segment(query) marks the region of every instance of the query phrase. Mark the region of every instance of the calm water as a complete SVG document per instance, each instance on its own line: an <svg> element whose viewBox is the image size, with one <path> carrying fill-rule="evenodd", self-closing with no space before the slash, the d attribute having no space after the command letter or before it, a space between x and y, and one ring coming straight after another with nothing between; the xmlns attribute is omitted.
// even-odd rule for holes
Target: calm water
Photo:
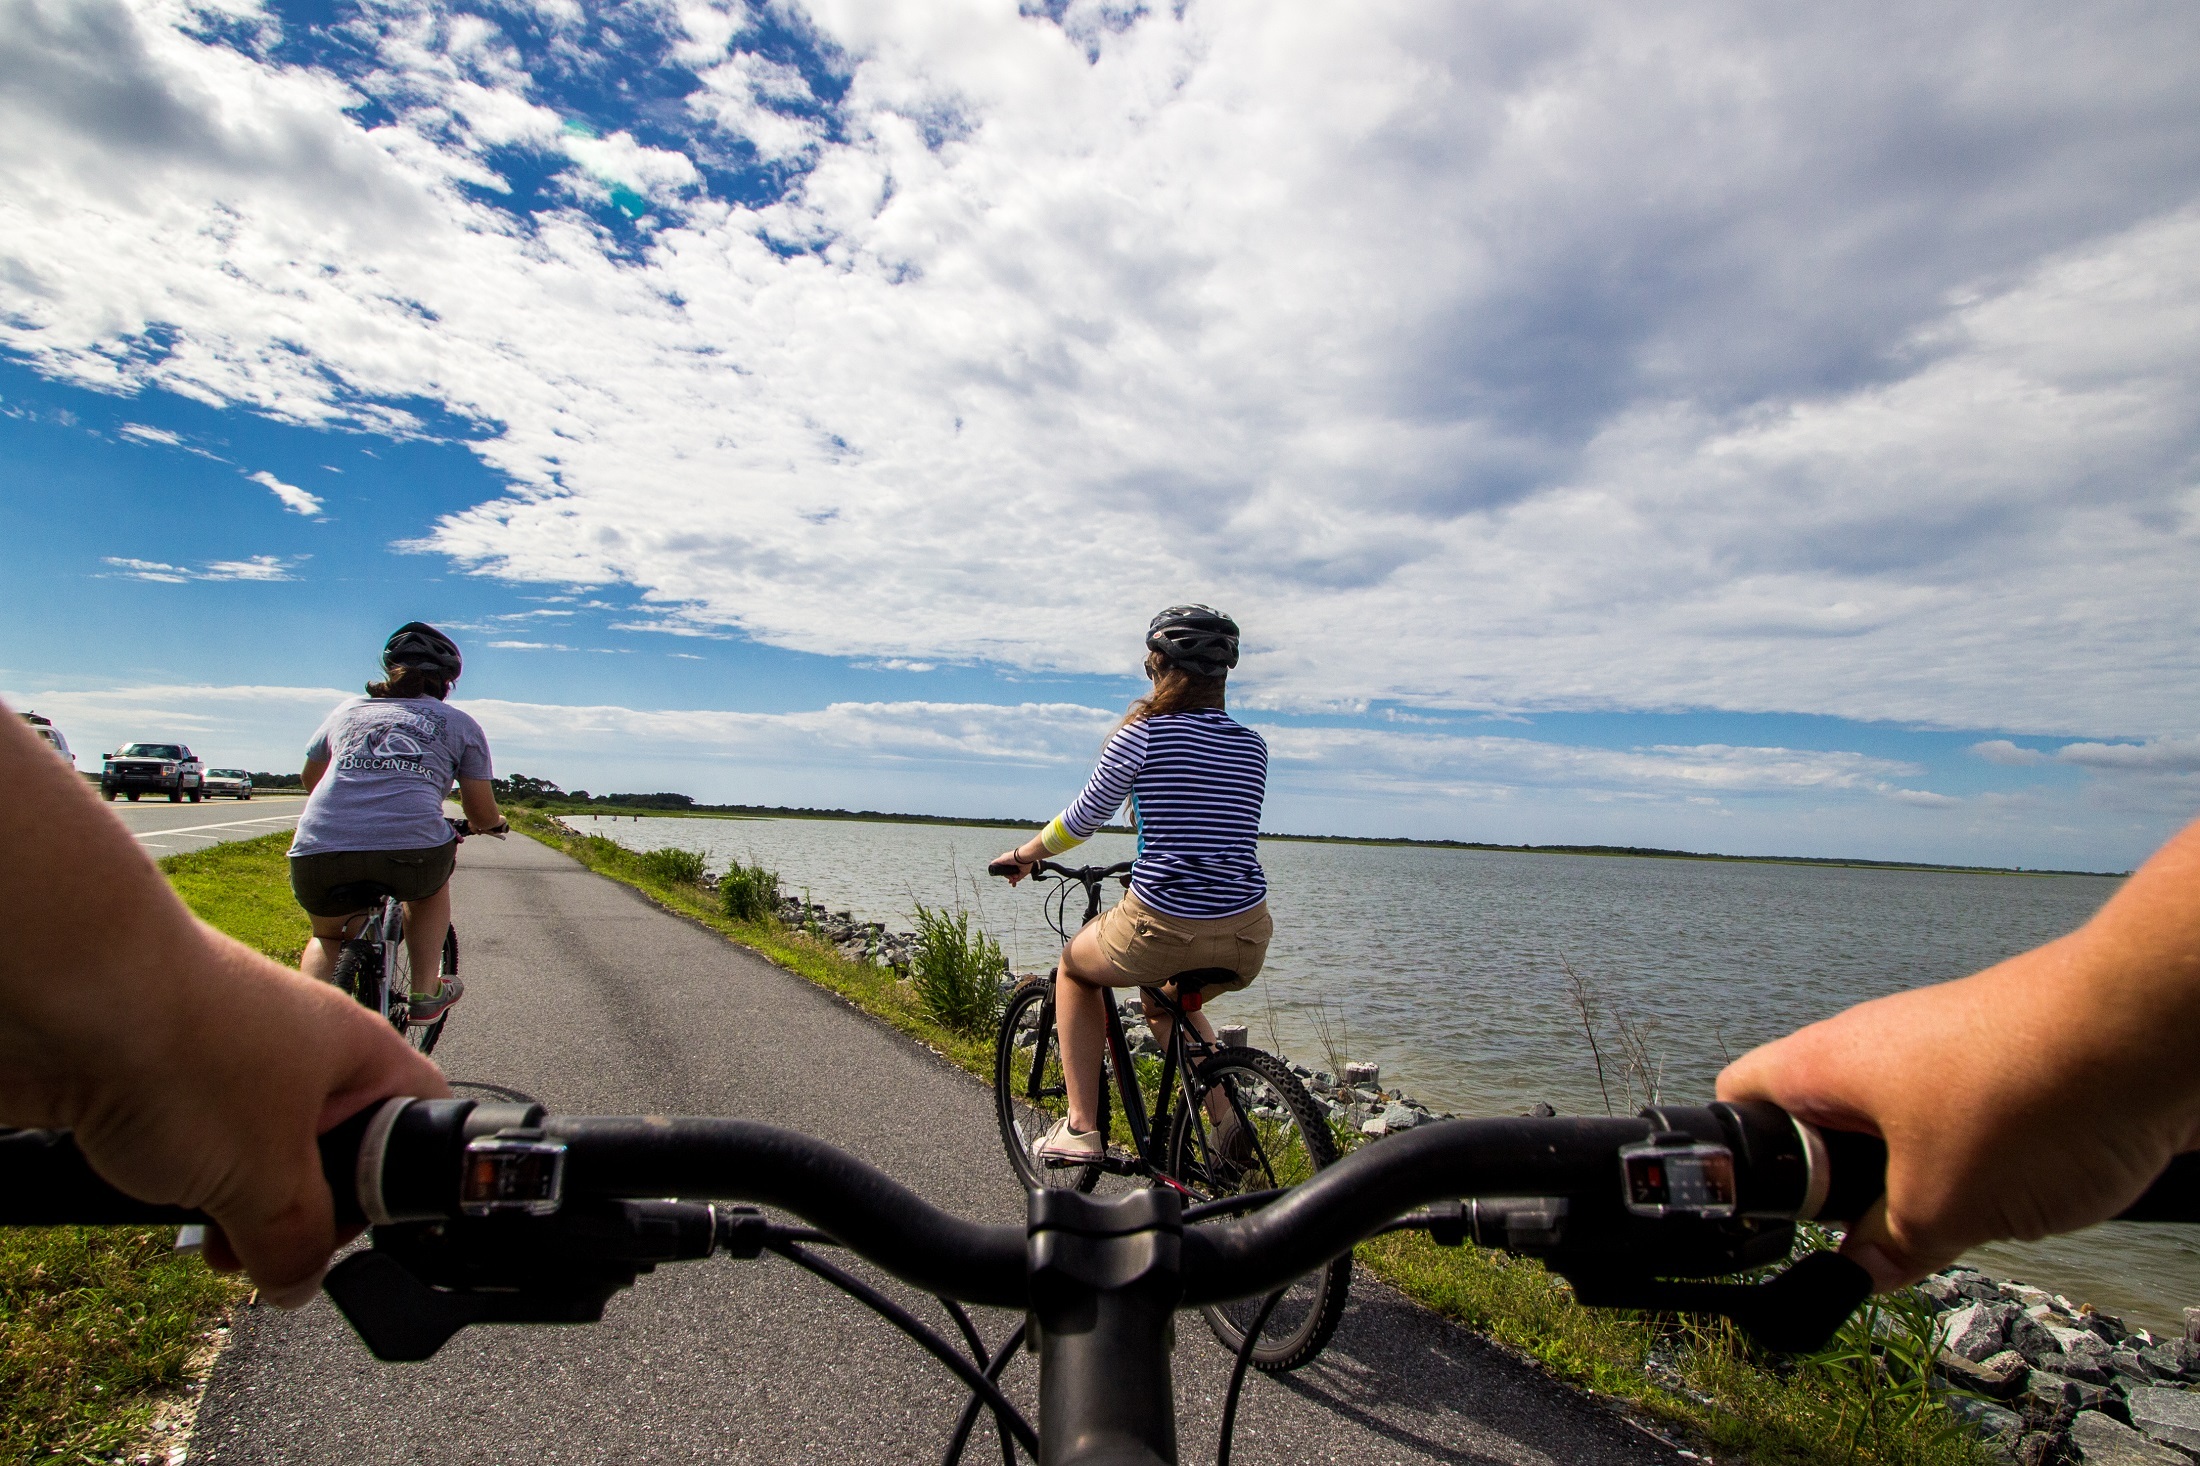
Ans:
<svg viewBox="0 0 2200 1466"><path fill-rule="evenodd" d="M1220 1021L1247 1023L1255 1041L1325 1069L1344 1057L1381 1062L1385 1079L1435 1107L1472 1115L1516 1114L1542 1099L1565 1113L1605 1113L1606 1104L1565 969L1580 975L1606 1018L1599 1035L1613 1110L1637 1108L1617 1053L1615 1020L1637 1028L1667 1100L1705 1099L1726 1057L1868 997L1964 974L2074 929L2116 889L2114 880L2084 877L2014 877L1272 842L1262 847L1278 937L1256 986L1217 1004ZM1033 889L984 878L984 863L1016 840L1013 830L827 821L646 819L577 823L640 849L673 845L702 850L719 870L731 859L762 862L825 906L906 928L912 905L963 902L1002 940L1018 970L1044 969L1056 945ZM2051 1243L1984 1249L1978 1264L2089 1301L2159 1331L2181 1332L2181 1307L2200 1300L2200 1228L2115 1224ZM1104 834L1076 853L1098 863L1130 858L1130 838Z"/></svg>

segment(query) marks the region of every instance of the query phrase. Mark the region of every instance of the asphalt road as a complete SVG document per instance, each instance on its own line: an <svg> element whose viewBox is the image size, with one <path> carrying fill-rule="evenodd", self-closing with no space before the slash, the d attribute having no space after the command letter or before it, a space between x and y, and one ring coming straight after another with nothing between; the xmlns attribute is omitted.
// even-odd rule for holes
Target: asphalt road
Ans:
<svg viewBox="0 0 2200 1466"><path fill-rule="evenodd" d="M324 1298L295 1314L247 1309L209 1386L189 1454L204 1463L811 1462L937 1460L961 1400L942 1369L861 1307L779 1259L674 1264L618 1297L598 1326L472 1328L423 1365L377 1365ZM1020 1221L1024 1208L996 1139L988 1093L979 1083L835 998L524 839L466 843L453 887L467 987L438 1055L453 1078L517 1087L564 1113L684 1113L746 1116L807 1130L882 1166L932 1201L984 1220ZM1345 1323L1321 1360L1282 1382L1254 1375L1241 1408L1235 1457L1239 1462L1672 1463L1674 1453L1619 1418L1360 1276ZM1181 1318L1175 1361L1183 1460L1211 1460L1228 1363L1196 1314ZM1036 1370L1028 1355L1009 1366L1008 1389L1032 1409ZM988 1425L966 1459L998 1459ZM979 1324L997 1342L1015 1320L990 1313ZM891 1284L922 1316L938 1308Z"/></svg>
<svg viewBox="0 0 2200 1466"><path fill-rule="evenodd" d="M253 838L294 827L305 804L302 795L257 795L250 801L227 799L196 804L167 802L165 796L149 797L135 804L120 800L106 806L154 856L171 855L227 841Z"/></svg>

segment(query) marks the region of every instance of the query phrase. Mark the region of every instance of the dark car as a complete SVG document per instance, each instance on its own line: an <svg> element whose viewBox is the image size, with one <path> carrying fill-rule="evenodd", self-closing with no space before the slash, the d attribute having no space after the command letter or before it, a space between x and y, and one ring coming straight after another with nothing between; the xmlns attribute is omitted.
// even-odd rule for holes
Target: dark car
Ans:
<svg viewBox="0 0 2200 1466"><path fill-rule="evenodd" d="M100 784L104 797L111 802L120 793L135 803L144 793L165 793L170 802L200 802L203 797L203 763L185 745L170 743L134 743L104 758Z"/></svg>

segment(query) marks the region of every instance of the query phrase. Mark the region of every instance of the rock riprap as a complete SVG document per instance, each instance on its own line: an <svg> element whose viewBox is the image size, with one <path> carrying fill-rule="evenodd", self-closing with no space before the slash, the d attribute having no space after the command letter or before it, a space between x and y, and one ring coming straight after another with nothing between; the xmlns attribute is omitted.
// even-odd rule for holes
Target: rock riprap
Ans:
<svg viewBox="0 0 2200 1466"><path fill-rule="evenodd" d="M2026 1284L2000 1281L1960 1265L1922 1281L1917 1290L1938 1310L1939 1372L1950 1387L1989 1398L1978 1403L1956 1398L1950 1407L1985 1436L1999 1439L2019 1461L2082 1461L2134 1466L2193 1466L2200 1461L2200 1346L2189 1339L2161 1339L2122 1320Z"/></svg>

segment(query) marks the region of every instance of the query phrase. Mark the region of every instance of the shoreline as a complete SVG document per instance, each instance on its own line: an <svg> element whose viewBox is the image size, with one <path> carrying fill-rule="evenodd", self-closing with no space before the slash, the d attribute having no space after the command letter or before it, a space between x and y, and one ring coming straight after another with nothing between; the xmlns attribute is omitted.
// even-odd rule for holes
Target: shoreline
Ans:
<svg viewBox="0 0 2200 1466"><path fill-rule="evenodd" d="M1841 857L1741 855L1616 845L1517 844L1403 837L1313 835L1263 831L1260 841L1603 858L1627 858L2015 877L2077 877L2122 880L2131 872L2046 868L1999 867ZM578 815L640 818L747 819L797 819L821 821L1036 830L1047 820L924 815L865 810L820 809L809 807L698 804L682 807L574 803L546 800L530 807L549 817L563 819ZM1130 833L1128 826L1108 825L1104 832Z"/></svg>

